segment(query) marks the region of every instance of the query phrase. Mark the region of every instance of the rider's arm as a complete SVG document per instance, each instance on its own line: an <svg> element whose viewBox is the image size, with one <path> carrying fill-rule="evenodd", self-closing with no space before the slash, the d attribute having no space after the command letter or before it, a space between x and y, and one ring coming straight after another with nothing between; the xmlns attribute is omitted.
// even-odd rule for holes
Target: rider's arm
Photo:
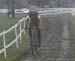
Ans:
<svg viewBox="0 0 75 61"><path fill-rule="evenodd" d="M28 24L30 20L30 18L27 14L27 16L26 19L27 17L26 24Z"/></svg>
<svg viewBox="0 0 75 61"><path fill-rule="evenodd" d="M42 23L42 22L40 14L37 12L37 14L39 22L39 26L41 29Z"/></svg>
<svg viewBox="0 0 75 61"><path fill-rule="evenodd" d="M25 26L26 32L29 26L30 19L28 15L26 18L28 19L25 21Z"/></svg>

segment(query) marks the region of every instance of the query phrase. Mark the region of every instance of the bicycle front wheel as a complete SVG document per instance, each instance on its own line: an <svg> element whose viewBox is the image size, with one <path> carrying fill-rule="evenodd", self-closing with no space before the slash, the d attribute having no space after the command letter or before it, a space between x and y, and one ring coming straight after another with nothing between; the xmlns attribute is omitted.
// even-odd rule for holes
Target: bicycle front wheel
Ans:
<svg viewBox="0 0 75 61"><path fill-rule="evenodd" d="M38 53L38 40L37 29L34 25L32 29L32 33L31 46L32 54L35 55Z"/></svg>

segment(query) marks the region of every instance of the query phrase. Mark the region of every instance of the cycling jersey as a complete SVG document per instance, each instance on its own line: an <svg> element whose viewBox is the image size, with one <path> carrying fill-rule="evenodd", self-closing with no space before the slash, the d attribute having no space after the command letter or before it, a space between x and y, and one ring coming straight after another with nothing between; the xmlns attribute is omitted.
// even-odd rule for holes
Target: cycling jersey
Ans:
<svg viewBox="0 0 75 61"><path fill-rule="evenodd" d="M41 20L40 15L38 11L30 11L28 14L27 18L29 19L25 22L28 24L33 25L39 25L37 26L41 27Z"/></svg>

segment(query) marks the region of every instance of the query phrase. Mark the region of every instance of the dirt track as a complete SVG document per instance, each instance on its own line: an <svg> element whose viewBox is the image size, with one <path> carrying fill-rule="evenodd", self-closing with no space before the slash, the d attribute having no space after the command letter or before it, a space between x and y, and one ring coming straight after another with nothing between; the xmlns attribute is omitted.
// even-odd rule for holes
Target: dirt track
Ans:
<svg viewBox="0 0 75 61"><path fill-rule="evenodd" d="M69 36L64 33L68 30L64 30L64 27L67 25L64 25L68 23L66 22L64 17L62 16L51 16L49 17L45 17L41 20L43 20L42 23L43 21L42 33L41 31L42 37L42 46L40 50L40 55L38 56L32 57L32 56L30 53L28 56L24 61L59 61L57 60L61 61L65 61L65 59L66 59L68 54L68 50L69 42L68 41L65 43L64 44L63 37L65 34L66 36L65 37Z"/></svg>

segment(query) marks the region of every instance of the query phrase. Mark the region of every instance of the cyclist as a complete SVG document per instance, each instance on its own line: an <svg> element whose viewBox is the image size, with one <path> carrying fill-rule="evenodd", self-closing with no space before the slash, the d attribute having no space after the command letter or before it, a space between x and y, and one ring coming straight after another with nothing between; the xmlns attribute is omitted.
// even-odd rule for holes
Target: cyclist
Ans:
<svg viewBox="0 0 75 61"><path fill-rule="evenodd" d="M31 30L32 26L36 26L37 30L38 42L38 47L41 47L41 20L39 12L36 10L30 10L30 12L28 14L26 22L26 30L28 30L29 29L29 31L30 41L32 36L32 31ZM32 41L31 40L31 42L32 42ZM28 29L27 29L27 28L28 28Z"/></svg>

